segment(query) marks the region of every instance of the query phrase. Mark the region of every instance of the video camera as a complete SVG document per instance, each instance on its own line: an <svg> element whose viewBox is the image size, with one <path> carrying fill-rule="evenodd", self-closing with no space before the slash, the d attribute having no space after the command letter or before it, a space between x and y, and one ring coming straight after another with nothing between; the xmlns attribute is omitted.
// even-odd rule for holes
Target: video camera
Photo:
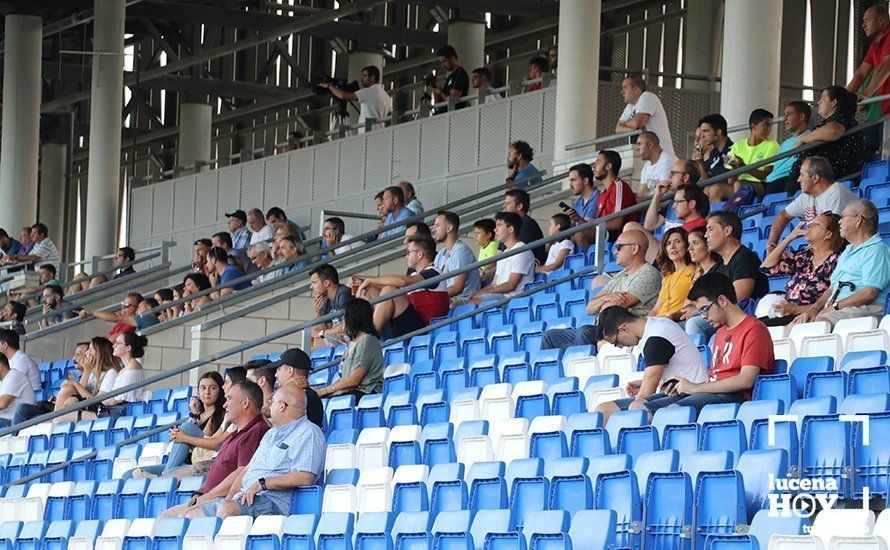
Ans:
<svg viewBox="0 0 890 550"><path fill-rule="evenodd" d="M322 84L329 84L333 87L337 88L346 92L353 93L360 89L360 84L356 81L348 82L344 79L339 79L324 75L319 79L317 83L313 85L313 90L316 95L325 95L329 93L328 89L320 85Z"/></svg>

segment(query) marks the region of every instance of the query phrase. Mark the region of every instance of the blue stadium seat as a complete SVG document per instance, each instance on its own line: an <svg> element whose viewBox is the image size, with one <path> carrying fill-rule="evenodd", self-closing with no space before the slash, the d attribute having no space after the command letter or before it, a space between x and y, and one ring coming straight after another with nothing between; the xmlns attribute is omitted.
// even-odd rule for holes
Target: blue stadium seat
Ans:
<svg viewBox="0 0 890 550"><path fill-rule="evenodd" d="M878 366L887 364L887 352L883 350L868 350L864 351L850 351L846 352L841 362L840 369L848 373L851 369L858 368L865 368Z"/></svg>
<svg viewBox="0 0 890 550"><path fill-rule="evenodd" d="M518 349L533 352L540 351L543 335L546 330L546 323L543 321L535 321L533 322L528 322L522 325L518 325L517 332L517 345Z"/></svg>
<svg viewBox="0 0 890 550"><path fill-rule="evenodd" d="M505 480L509 494L509 507L512 512L514 521L517 526L521 527L528 513L533 511L546 509L549 492L549 481L543 476L543 463L541 459L530 458L513 460L508 466L505 475Z"/></svg>
<svg viewBox="0 0 890 550"><path fill-rule="evenodd" d="M454 463L452 464L439 464L431 469L428 482L430 489L430 511L435 515L442 511L466 509L468 504L468 490L463 478L463 464Z"/></svg>
<svg viewBox="0 0 890 550"><path fill-rule="evenodd" d="M498 461L476 462L469 469L466 476L466 483L469 492L468 501L468 506L471 511L482 510L505 509L508 503L506 484L504 480L505 472L505 463Z"/></svg>
<svg viewBox="0 0 890 550"><path fill-rule="evenodd" d="M885 412L890 410L890 394L884 393L869 393L867 394L856 394L847 396L841 404L839 410L839 414L869 414Z"/></svg>
<svg viewBox="0 0 890 550"><path fill-rule="evenodd" d="M699 443L699 451L725 450L730 451L733 455L734 462L737 462L742 452L747 451L747 439L745 435L744 427L739 421L733 420L728 421L712 422L705 422L701 427Z"/></svg>
<svg viewBox="0 0 890 550"><path fill-rule="evenodd" d="M470 510L459 510L457 511L446 511L439 514L434 521L431 533L433 537L433 547L442 550L463 550L474 546L470 532L473 514Z"/></svg>
<svg viewBox="0 0 890 550"><path fill-rule="evenodd" d="M727 470L732 468L733 461L732 454L727 451L697 451L686 456L681 463L681 469L689 474L691 481L694 487L701 472L714 472Z"/></svg>
<svg viewBox="0 0 890 550"><path fill-rule="evenodd" d="M394 391L385 396L383 407L383 413L386 420L386 426L390 428L402 425L417 425L417 409L415 406L415 398L413 393L409 391Z"/></svg>
<svg viewBox="0 0 890 550"><path fill-rule="evenodd" d="M202 518L197 518L190 521L186 533L186 538L193 536L209 537L210 540L213 540L220 528L222 519L214 517L204 517Z"/></svg>
<svg viewBox="0 0 890 550"><path fill-rule="evenodd" d="M154 534L152 540L152 550L179 550L181 541L188 529L189 520L178 518L165 518L159 520Z"/></svg>
<svg viewBox="0 0 890 550"><path fill-rule="evenodd" d="M170 389L161 389L159 390L154 390L151 395L148 405L147 413L160 414L166 412L166 406L172 392Z"/></svg>
<svg viewBox="0 0 890 550"><path fill-rule="evenodd" d="M596 509L610 509L616 511L616 548L640 549L641 535L633 527L635 523L642 521L642 509L636 476L633 471L626 470L621 472L603 473L596 479L594 503Z"/></svg>
<svg viewBox="0 0 890 550"><path fill-rule="evenodd" d="M23 525L19 534L15 542L15 546L17 550L40 550L49 525L48 521L26 521Z"/></svg>
<svg viewBox="0 0 890 550"><path fill-rule="evenodd" d="M397 515L403 512L416 512L429 510L429 493L427 485L424 481L417 480L407 481L404 480L394 484L393 492L392 511Z"/></svg>
<svg viewBox="0 0 890 550"><path fill-rule="evenodd" d="M319 548L329 547L334 548L340 547L344 548L348 548L353 535L354 523L354 514L343 512L330 512L322 514L316 528L315 534L316 544Z"/></svg>
<svg viewBox="0 0 890 550"><path fill-rule="evenodd" d="M136 518L145 516L145 496L147 491L148 483L148 479L128 479L124 483L121 491L117 498L114 515L115 518Z"/></svg>
<svg viewBox="0 0 890 550"><path fill-rule="evenodd" d="M834 371L834 358L825 356L818 357L800 357L794 360L789 369L789 373L794 380L798 391L797 398L805 397L803 393L806 387L807 377L810 373L824 373Z"/></svg>
<svg viewBox="0 0 890 550"><path fill-rule="evenodd" d="M394 548L410 550L430 549L431 539L430 534L434 517L430 512L423 511L421 512L403 512L397 516L392 529L392 535Z"/></svg>
<svg viewBox="0 0 890 550"><path fill-rule="evenodd" d="M609 510L583 510L578 512L573 516L572 523L569 533L572 542L573 548L595 550L609 550L615 547L615 537L617 518L616 512Z"/></svg>
<svg viewBox="0 0 890 550"><path fill-rule="evenodd" d="M73 422L61 422L54 425L50 439L50 449L57 449L70 448L70 435L74 427Z"/></svg>
<svg viewBox="0 0 890 550"><path fill-rule="evenodd" d="M440 387L445 393L446 399L452 399L459 393L467 389L468 373L466 369L464 360L452 360L443 365L439 368L440 382Z"/></svg>
<svg viewBox="0 0 890 550"><path fill-rule="evenodd" d="M890 498L890 479L887 474L890 470L890 413L877 413L869 416L869 445L864 445L862 424L854 423L851 436L853 445L852 492L851 498L861 500L864 486L868 488L870 494Z"/></svg>
<svg viewBox="0 0 890 550"><path fill-rule="evenodd" d="M4 550L14 550L16 540L22 528L22 522L16 521L3 521L0 525L0 547Z"/></svg>
<svg viewBox="0 0 890 550"><path fill-rule="evenodd" d="M645 493L649 476L655 473L671 473L679 471L680 461L679 451L673 450L665 450L647 453L639 456L634 465L634 470L637 476L641 502L645 501Z"/></svg>
<svg viewBox="0 0 890 550"><path fill-rule="evenodd" d="M522 351L515 352L511 351L509 352L497 353L498 360L497 365L499 373L499 377L502 382L510 382L511 379L527 380L530 376L530 369L529 356L528 352ZM513 369L518 369L519 374L510 374ZM493 348L491 353L496 353Z"/></svg>
<svg viewBox="0 0 890 550"><path fill-rule="evenodd" d="M65 502L64 519L73 521L76 523L91 519L90 512L92 505L92 500L97 488L97 482L93 481L81 481L76 483L71 493Z"/></svg>
<svg viewBox="0 0 890 550"><path fill-rule="evenodd" d="M461 347L458 341L458 333L454 331L444 331L435 335L433 342L433 354L436 359L440 361L450 359L456 359L462 356L461 351Z"/></svg>
<svg viewBox="0 0 890 550"><path fill-rule="evenodd" d="M115 517L115 511L117 507L117 503L122 486L121 480L107 480L100 482L90 502L90 519L96 519L106 521Z"/></svg>
<svg viewBox="0 0 890 550"><path fill-rule="evenodd" d="M534 320L544 322L561 317L562 313L559 303L559 294L539 293L532 296L532 308Z"/></svg>
<svg viewBox="0 0 890 550"><path fill-rule="evenodd" d="M288 549L296 550L301 549L309 550L315 548L314 537L317 525L319 521L319 516L314 514L298 514L289 516L285 521L283 526L281 539L282 547Z"/></svg>
<svg viewBox="0 0 890 550"><path fill-rule="evenodd" d="M515 536L516 534L512 525L511 518L509 510L481 510L477 511L472 524L470 532L475 544L474 548L487 548L491 545L497 546L497 540L503 540Z"/></svg>
<svg viewBox="0 0 890 550"><path fill-rule="evenodd" d="M761 375L756 378L753 394L753 399L757 400L772 399L778 399L782 402L786 411L791 403L801 396L796 385L795 380L790 374L774 374L769 376ZM800 393L804 390L801 386Z"/></svg>
<svg viewBox="0 0 890 550"><path fill-rule="evenodd" d="M316 515L321 513L323 498L323 489L318 485L298 487L293 490L291 501L290 513L300 515Z"/></svg>
<svg viewBox="0 0 890 550"><path fill-rule="evenodd" d="M412 364L409 374L410 380L410 390L416 394L421 394L441 388L437 363L433 360L421 360Z"/></svg>
<svg viewBox="0 0 890 550"><path fill-rule="evenodd" d="M890 392L890 366L886 365L878 365L878 366L854 368L845 373L839 374L846 374L847 384L845 388L845 394L836 397L840 400L846 395L877 393L886 393Z"/></svg>
<svg viewBox="0 0 890 550"><path fill-rule="evenodd" d="M41 546L42 550L63 550L67 549L68 544L68 539L72 537L75 531L75 523L71 521L63 520L61 521L52 521L45 535Z"/></svg>
<svg viewBox="0 0 890 550"><path fill-rule="evenodd" d="M646 426L648 422L648 413L644 410L627 410L613 413L610 417L606 426L609 435L610 443L613 449L618 449L619 431L623 428Z"/></svg>
<svg viewBox="0 0 890 550"><path fill-rule="evenodd" d="M391 543L390 534L394 521L394 517L392 513L388 512L367 512L361 514L356 523L354 533L354 546L355 550L371 550L391 548Z"/></svg>
<svg viewBox="0 0 890 550"><path fill-rule="evenodd" d="M567 512L562 510L544 511L531 512L528 516L527 521L523 528L523 532L529 548L572 548L571 542L568 536L571 515Z"/></svg>
<svg viewBox="0 0 890 550"><path fill-rule="evenodd" d="M793 422L777 422L773 424L774 444L769 445L769 424L768 419L759 419L754 422L748 448L752 450L777 449L785 451L788 462L788 466L796 472L799 465L799 441L797 423ZM816 399L834 399L828 397ZM810 400L798 400L796 403Z"/></svg>
<svg viewBox="0 0 890 550"><path fill-rule="evenodd" d="M635 462L637 458L646 453L651 453L661 448L657 429L650 425L635 427L624 427L619 430L618 437L617 452L631 455Z"/></svg>
<svg viewBox="0 0 890 550"><path fill-rule="evenodd" d="M387 345L384 349L384 361L386 365L401 364L408 362L404 342L398 342L398 343Z"/></svg>
<svg viewBox="0 0 890 550"><path fill-rule="evenodd" d="M161 513L173 506L173 499L176 488L176 480L173 478L158 478L150 480L145 497L145 512L147 517L159 517Z"/></svg>
<svg viewBox="0 0 890 550"><path fill-rule="evenodd" d="M585 458L558 458L549 460L545 464L545 475L550 481L550 490L548 498L548 508L552 510L564 510L572 514L580 510L589 509L593 506L593 488L589 478L586 474L589 467L589 461Z"/></svg>
<svg viewBox="0 0 890 550"><path fill-rule="evenodd" d="M643 528L645 534L645 547L651 549L662 548L691 549L691 543L686 534L693 524L693 492L690 477L686 472L673 472L671 473L652 473L648 478L645 493L645 521Z"/></svg>
<svg viewBox="0 0 890 550"><path fill-rule="evenodd" d="M178 489L174 492L173 501L173 505L178 505L186 503L191 497L193 493L200 490L204 483L204 476L190 476L184 478L180 483Z"/></svg>
<svg viewBox="0 0 890 550"><path fill-rule="evenodd" d="M732 534L737 525L747 524L744 485L740 472L732 470L720 472L700 472L696 484L694 505L695 511L695 547L703 546L708 535Z"/></svg>
<svg viewBox="0 0 890 550"><path fill-rule="evenodd" d="M782 449L766 449L764 450L750 450L744 453L738 461L737 470L742 474L745 492L747 517L752 518L758 511L767 507L769 503L768 496L770 492L770 476L775 479L781 479L788 476L788 456L786 451Z"/></svg>
<svg viewBox="0 0 890 550"><path fill-rule="evenodd" d="M489 353L488 340L488 336L485 329L474 329L470 330L459 330L458 332L461 351L461 356L469 358L477 358L485 355Z"/></svg>
<svg viewBox="0 0 890 550"><path fill-rule="evenodd" d="M849 465L849 451L851 447L850 430L850 423L840 421L836 415L827 416L812 416L804 419L800 436L801 457L800 478L833 478L839 489L835 492L842 494L844 499L849 493L848 483L844 473Z"/></svg>
<svg viewBox="0 0 890 550"><path fill-rule="evenodd" d="M110 432L109 439L110 444L116 444L121 442L128 438L133 430L135 422L135 416L123 416L116 419Z"/></svg>
<svg viewBox="0 0 890 550"><path fill-rule="evenodd" d="M590 292L585 288L578 290L574 290L560 294L560 298L563 315L573 318L579 318L586 313L586 307L589 300Z"/></svg>
<svg viewBox="0 0 890 550"><path fill-rule="evenodd" d="M490 354L486 355L480 355L468 360L468 364L469 382L470 386L481 387L491 384L500 383L500 374L497 365L498 359L496 355Z"/></svg>
<svg viewBox="0 0 890 550"><path fill-rule="evenodd" d="M425 424L422 431L421 440L423 462L431 468L438 464L450 463L456 461L456 457L455 448L453 442L454 428L449 422Z"/></svg>
<svg viewBox="0 0 890 550"><path fill-rule="evenodd" d="M356 429L361 430L367 428L371 428L382 427L386 425L383 413L383 394L370 394L363 397L358 404L355 412L356 420Z"/></svg>
<svg viewBox="0 0 890 550"><path fill-rule="evenodd" d="M334 397L328 400L325 407L327 432L330 433L335 430L344 429L350 429L354 428L354 420L355 398L353 395L344 395L342 396Z"/></svg>
<svg viewBox="0 0 890 550"><path fill-rule="evenodd" d="M682 425L695 423L697 414L694 408L688 406L664 407L657 410L653 416L651 424L656 430L659 436L661 442L667 425Z"/></svg>
<svg viewBox="0 0 890 550"><path fill-rule="evenodd" d="M568 436L569 454L574 457L584 457L591 458L604 455L611 454L611 446L609 435L602 426L603 418L602 414L597 412L589 412L568 417L565 430Z"/></svg>
<svg viewBox="0 0 890 550"><path fill-rule="evenodd" d="M407 358L407 362L411 364L421 360L428 360L433 359L432 340L432 335L428 334L412 337L406 348Z"/></svg>

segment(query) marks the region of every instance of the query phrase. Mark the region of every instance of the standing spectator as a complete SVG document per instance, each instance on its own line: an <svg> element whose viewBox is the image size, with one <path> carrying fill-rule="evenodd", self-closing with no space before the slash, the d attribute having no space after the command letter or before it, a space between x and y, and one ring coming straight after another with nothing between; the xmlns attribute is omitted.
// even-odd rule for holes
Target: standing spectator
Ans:
<svg viewBox="0 0 890 550"><path fill-rule="evenodd" d="M386 215L383 224L384 227L403 221L413 216L413 212L405 207L405 198L401 188L397 186L391 186L384 189L383 200L383 211ZM402 233L402 227L395 227L380 234L378 238L381 239Z"/></svg>
<svg viewBox="0 0 890 550"><path fill-rule="evenodd" d="M862 98L868 98L873 96L890 94L890 82L888 78L890 74L890 42L887 38L890 27L890 18L886 4L878 3L868 8L863 15L862 27L866 35L871 41L868 51L846 87L847 91L858 94ZM882 102L882 114L890 113L890 99Z"/></svg>
<svg viewBox="0 0 890 550"><path fill-rule="evenodd" d="M434 261L435 268L442 273L446 273L457 270L476 261L471 249L459 239L460 218L455 213L446 211L439 211L436 216L432 230L436 242L444 245L437 254ZM469 272L458 274L448 279L446 283L448 296L452 298L469 296L480 288L479 271L474 270Z"/></svg>
<svg viewBox="0 0 890 550"><path fill-rule="evenodd" d="M831 276L846 242L840 235L840 215L825 211L808 222L802 222L766 256L760 267L769 276L790 276L782 300L771 302L768 313L757 313L768 326L778 326L790 324L798 314L803 312L811 305L829 288ZM787 251L790 243L801 236L805 237L808 245L795 251ZM761 300L758 311L763 307L766 300Z"/></svg>
<svg viewBox="0 0 890 550"><path fill-rule="evenodd" d="M521 219L521 226L518 236L518 240L525 244L529 244L544 238L543 234L537 222L529 215L530 211L530 198L527 192L521 189L513 189L506 192L503 211L517 214ZM531 250L535 259L538 264L543 264L546 259L546 248L542 245Z"/></svg>
<svg viewBox="0 0 890 550"><path fill-rule="evenodd" d="M481 262L496 255L498 252L500 244L495 237L496 224L495 220L488 218L474 221L474 240L479 248L477 257L477 261ZM489 283L495 274L496 264L495 263L480 268L480 285L484 286Z"/></svg>
<svg viewBox="0 0 890 550"><path fill-rule="evenodd" d="M757 163L775 155L779 149L779 144L769 138L772 132L772 127L774 116L770 111L758 108L753 110L749 117L749 124L750 136L746 139L734 143L730 151L730 158L729 165L733 169ZM759 197L765 193L763 182L773 169L771 164L750 171L737 177L736 192L741 185L751 184Z"/></svg>
<svg viewBox="0 0 890 550"><path fill-rule="evenodd" d="M280 388L292 386L302 390L306 397L307 403L307 415L310 421L319 427L323 427L324 413L324 407L320 398L314 389L310 387L308 377L312 368L311 361L308 355L299 348L290 348L282 353L278 361L270 363L265 367L276 370L276 379Z"/></svg>
<svg viewBox="0 0 890 550"><path fill-rule="evenodd" d="M644 194L654 191L655 186L670 179L671 166L678 159L674 154L663 149L659 138L654 132L644 131L638 136L635 148L638 156L644 163L640 175L640 193ZM620 162L615 172L616 177L620 169Z"/></svg>
<svg viewBox="0 0 890 550"><path fill-rule="evenodd" d="M849 244L843 251L831 276L831 287L822 294L817 301L795 319L794 324L818 320L828 321L833 326L842 319L870 316L877 317L883 316L886 297L890 289L890 250L877 232L878 224L878 211L874 204L865 199L857 199L847 204L840 219L840 234Z"/></svg>
<svg viewBox="0 0 890 550"><path fill-rule="evenodd" d="M846 186L834 181L834 175L829 161L822 157L810 157L802 163L800 172L799 181L802 193L789 204L778 214L773 222L768 238L767 251L771 250L779 240L785 228L793 218L802 218L809 224L815 217L825 212L842 212L846 205L858 197Z"/></svg>
<svg viewBox="0 0 890 550"><path fill-rule="evenodd" d="M20 405L34 404L34 391L26 376L20 372L10 367L7 357L4 355L0 357L0 402L0 427L10 427L16 408Z"/></svg>
<svg viewBox="0 0 890 550"><path fill-rule="evenodd" d="M655 94L646 90L646 84L641 76L635 75L624 78L621 87L621 94L626 106L616 125L615 133L621 133L639 130L644 130L652 132L657 135L662 149L675 158L675 155L666 114L661 102Z"/></svg>
<svg viewBox="0 0 890 550"><path fill-rule="evenodd" d="M251 245L248 250L248 257L252 264L256 266L261 271L266 269L272 266L273 260L270 245L264 241L260 241ZM260 284L273 279L281 275L280 270L275 270L258 276L252 284Z"/></svg>
<svg viewBox="0 0 890 550"><path fill-rule="evenodd" d="M356 101L360 103L359 123L358 133L362 135L365 131L365 121L371 119L378 121L373 124L372 129L376 130L385 128L385 119L389 117L392 110L392 100L380 83L380 71L378 67L371 65L362 69L361 73L360 88L354 92L349 92L336 87L327 82L319 85L327 89L340 100L349 101Z"/></svg>
<svg viewBox="0 0 890 550"><path fill-rule="evenodd" d="M483 104L487 104L492 103L502 99L501 94L495 91L492 85L492 75L490 70L484 67L480 67L472 70L472 88L475 89L480 96L484 94Z"/></svg>
<svg viewBox="0 0 890 550"><path fill-rule="evenodd" d="M262 241L271 241L274 237L274 229L271 224L267 224L261 210L255 208L248 211L247 216L247 220L248 226L251 232L250 244L252 245Z"/></svg>
<svg viewBox="0 0 890 550"><path fill-rule="evenodd" d="M415 191L414 187L410 182L402 181L396 185L402 190L404 198L405 206L415 215L423 213L424 209L422 204L417 197Z"/></svg>
<svg viewBox="0 0 890 550"><path fill-rule="evenodd" d="M508 173L506 180L507 183L514 183L516 188L523 189L531 185L539 185L542 181L540 175L535 176L539 171L531 162L533 159L533 149L529 144L523 141L515 141L509 145L507 161Z"/></svg>
<svg viewBox="0 0 890 550"><path fill-rule="evenodd" d="M246 275L243 269L231 261L225 250L218 247L212 247L208 255L208 261L213 271L210 280L213 286L225 285L237 279L241 279ZM215 300L251 286L249 280L244 280L232 286L226 286L212 293L210 298Z"/></svg>
<svg viewBox="0 0 890 550"><path fill-rule="evenodd" d="M728 171L726 164L733 143L728 136L727 122L721 114L710 114L699 120L698 125L700 144L696 149L691 159L698 163L703 178L712 178ZM707 186L706 191L712 202L726 201L732 194L732 186L725 181Z"/></svg>
<svg viewBox="0 0 890 550"><path fill-rule="evenodd" d="M4 229L0 228L0 251L5 255L13 254L14 255L20 253L23 244L19 241L10 237L9 235Z"/></svg>
<svg viewBox="0 0 890 550"><path fill-rule="evenodd" d="M573 252L574 246L570 238L565 238L563 240L548 244L548 255L545 264L537 267L535 273L549 273L563 268L565 257ZM571 228L571 221L568 215L560 213L551 216L548 232L548 236L552 236Z"/></svg>
<svg viewBox="0 0 890 550"><path fill-rule="evenodd" d="M38 222L31 227L31 240L35 243L32 249L28 253L10 254L5 256L0 260L0 264L15 264L32 263L38 267L47 264L51 265L58 271L60 259L58 250L54 242L48 238L48 229L46 225Z"/></svg>
<svg viewBox="0 0 890 550"><path fill-rule="evenodd" d="M360 242L339 246L341 242L353 240L355 237L345 232L345 223L342 218L336 217L330 217L325 220L323 226L321 248L329 250L322 258L327 259L336 255L341 255L353 249L361 246Z"/></svg>
<svg viewBox="0 0 890 550"><path fill-rule="evenodd" d="M690 257L687 232L682 228L676 227L666 231L662 238L660 251L657 260L657 265L662 275L662 284L658 299L650 313L651 317L667 317L674 321L679 320L690 289L692 285L695 268Z"/></svg>
<svg viewBox="0 0 890 550"><path fill-rule="evenodd" d="M572 208L565 210L574 226L592 221L597 218L598 213L600 192L594 186L594 172L590 165L582 163L571 167L569 171L569 185L573 195L577 197L572 204ZM572 236L572 240L580 247L587 247L595 242L596 228L591 228L579 232Z"/></svg>
<svg viewBox="0 0 890 550"><path fill-rule="evenodd" d="M525 78L526 81L530 81L543 78L544 73L550 72L550 66L547 58L543 56L534 56L529 63L529 71ZM521 93L531 92L543 89L543 82L539 81L533 84L523 85Z"/></svg>
<svg viewBox="0 0 890 550"><path fill-rule="evenodd" d="M347 302L353 299L350 288L340 283L339 275L336 269L328 264L322 264L313 269L310 275L310 288L314 299L315 317L327 315L335 311L343 310ZM326 336L341 335L344 330L342 322L342 316L314 326L311 334L316 341L316 346L322 346Z"/></svg>
<svg viewBox="0 0 890 550"><path fill-rule="evenodd" d="M776 154L781 154L792 150L796 147L800 137L809 133L809 123L811 115L811 107L807 102L797 100L786 103L784 110L784 123L786 131L789 136L781 144ZM772 169L766 179L766 194L782 192L790 189L788 178L796 157L792 155L777 161L772 165ZM789 194L793 194L792 190Z"/></svg>
<svg viewBox="0 0 890 550"><path fill-rule="evenodd" d="M24 319L28 308L22 303L11 299L3 308L0 316L0 320L5 324L4 328L8 328L21 335L25 334Z"/></svg>
<svg viewBox="0 0 890 550"><path fill-rule="evenodd" d="M10 368L24 374L30 382L32 389L36 392L42 388L41 376L38 368L36 364L25 352L20 349L20 342L19 335L14 331L7 329L0 329L0 354L4 355L8 361Z"/></svg>
<svg viewBox="0 0 890 550"><path fill-rule="evenodd" d="M609 150L600 151L594 164L594 177L603 184L603 189L599 195L596 218L602 218L629 207L633 206L637 203L636 197L628 184L619 175L622 163L621 157L617 152ZM609 242L615 242L626 222L635 222L638 218L637 212L605 222L605 227L609 233L608 238ZM648 139L641 136L638 145ZM662 157L666 156L661 152Z"/></svg>
<svg viewBox="0 0 890 550"><path fill-rule="evenodd" d="M523 291L526 284L534 281L535 257L531 252L527 250L509 257L497 261L494 278L491 284L474 293L468 301L476 303L480 302L482 296L491 295L501 295L510 297ZM498 240L509 251L525 244L520 238L521 227L523 223L519 214L512 212L500 212L495 215L496 223L495 233Z"/></svg>
<svg viewBox="0 0 890 550"><path fill-rule="evenodd" d="M344 307L344 331L350 341L340 364L340 378L328 386L317 390L320 396L327 397L349 394L354 395L357 404L364 395L382 392L384 364L383 352L373 318L372 307L365 299L355 299L347 302Z"/></svg>
<svg viewBox="0 0 890 550"><path fill-rule="evenodd" d="M815 126L811 132L799 138L798 146L816 142L825 142L815 148L798 153L794 164L789 175L789 183L793 182L793 192L799 188L797 182L803 160L815 156L822 156L829 160L835 177L841 179L860 171L866 156L865 139L861 131L844 136L847 130L858 125L855 116L857 105L856 96L840 86L829 86L821 94L818 105L818 113L823 120Z"/></svg>
<svg viewBox="0 0 890 550"><path fill-rule="evenodd" d="M431 86L430 90L433 96L435 102L448 101L449 97L458 98L464 97L469 93L470 83L469 77L465 69L460 66L456 50L450 45L446 45L437 50L437 57L444 71L449 73L446 79L445 84L441 89L436 86ZM462 108L467 105L464 101L456 105L456 108ZM443 112L448 109L446 107Z"/></svg>

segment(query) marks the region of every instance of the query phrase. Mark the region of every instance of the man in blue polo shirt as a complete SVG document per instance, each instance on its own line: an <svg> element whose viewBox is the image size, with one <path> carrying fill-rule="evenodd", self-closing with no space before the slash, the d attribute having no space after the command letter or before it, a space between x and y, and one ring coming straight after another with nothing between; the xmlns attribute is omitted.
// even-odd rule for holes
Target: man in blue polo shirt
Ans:
<svg viewBox="0 0 890 550"><path fill-rule="evenodd" d="M460 220L457 214L447 211L439 211L436 217L432 229L432 235L438 243L444 244L435 257L434 266L442 273L447 273L459 269L476 261L476 257L467 245L460 240L458 233L460 225ZM481 288L480 273L478 269L455 275L447 280L447 292L450 298L466 298Z"/></svg>
<svg viewBox="0 0 890 550"><path fill-rule="evenodd" d="M572 208L565 211L575 226L596 219L597 215L600 192L594 186L594 175L591 165L581 163L571 167L569 173L569 187L576 198L572 204ZM595 227L575 234L572 239L576 245L585 247L595 243Z"/></svg>
<svg viewBox="0 0 890 550"><path fill-rule="evenodd" d="M384 227L408 219L415 214L405 206L404 192L397 186L391 186L384 189L382 207L386 215L383 225ZM378 235L380 239L393 235L402 234L405 229L404 225L386 231Z"/></svg>
<svg viewBox="0 0 890 550"><path fill-rule="evenodd" d="M850 243L841 254L831 278L831 287L811 306L797 317L793 323L800 323L823 320L834 326L839 320L866 316L881 317L884 313L884 303L890 288L890 251L877 232L878 224L878 211L874 204L866 199L858 199L847 203L840 220L840 234Z"/></svg>

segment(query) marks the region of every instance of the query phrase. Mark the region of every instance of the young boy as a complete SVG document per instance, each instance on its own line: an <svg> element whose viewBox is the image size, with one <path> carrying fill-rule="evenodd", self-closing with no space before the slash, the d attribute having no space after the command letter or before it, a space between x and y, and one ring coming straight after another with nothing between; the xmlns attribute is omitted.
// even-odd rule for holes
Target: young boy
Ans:
<svg viewBox="0 0 890 550"><path fill-rule="evenodd" d="M499 251L499 244L495 239L495 221L492 219L480 219L474 223L474 239L479 248L477 259L482 261L492 257ZM488 284L494 275L496 265L494 263L479 269L481 270L482 286Z"/></svg>
<svg viewBox="0 0 890 550"><path fill-rule="evenodd" d="M557 242L552 243L549 247L547 259L545 265L536 267L536 273L548 273L562 268L566 256L572 253L574 249L574 245L570 237ZM570 227L572 222L568 215L561 213L551 216L548 233L549 237L566 230Z"/></svg>

